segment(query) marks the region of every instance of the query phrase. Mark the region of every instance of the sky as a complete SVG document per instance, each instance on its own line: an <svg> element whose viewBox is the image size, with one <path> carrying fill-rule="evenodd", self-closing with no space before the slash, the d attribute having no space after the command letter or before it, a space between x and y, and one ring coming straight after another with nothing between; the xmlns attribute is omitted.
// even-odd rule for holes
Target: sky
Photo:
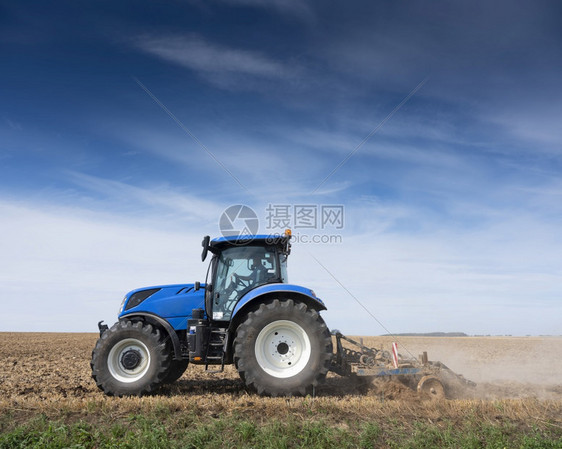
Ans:
<svg viewBox="0 0 562 449"><path fill-rule="evenodd" d="M501 335L562 335L562 4L553 1L393 2L378 1L334 2L283 0L213 0L92 2L74 1L49 2L0 2L0 272L1 331L96 331L98 320L114 323L123 294L141 286L204 281L207 267L200 259L202 236L221 236L220 217L229 206L245 205L257 214L260 233L281 232L286 218L295 235L289 266L289 281L312 288L329 308L323 315L329 327L354 335L435 331ZM321 220L330 208L340 213L338 222Z"/></svg>

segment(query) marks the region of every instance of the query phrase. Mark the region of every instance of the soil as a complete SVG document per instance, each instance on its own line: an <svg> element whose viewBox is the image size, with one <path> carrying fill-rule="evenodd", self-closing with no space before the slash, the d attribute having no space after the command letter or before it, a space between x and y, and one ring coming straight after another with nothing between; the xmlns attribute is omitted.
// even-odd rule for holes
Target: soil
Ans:
<svg viewBox="0 0 562 449"><path fill-rule="evenodd" d="M416 356L424 350L428 352L430 360L440 360L456 372L478 383L477 387L463 392L461 398L495 399L516 398L528 398L562 400L562 337L398 337L399 352L406 356ZM0 399L7 400L61 401L72 398L83 400L98 399L103 396L91 378L90 357L98 335L73 333L62 334L52 333L0 333ZM172 395L200 395L211 394L244 395L248 394L234 367L228 365L223 373L207 374L201 366L190 366L181 379L172 385L161 389L157 394ZM382 400L419 400L417 393L398 381L376 380L371 382L360 379L349 379L330 374L325 385L318 388L314 395L329 397L361 396L376 397ZM390 349L393 337L364 337L364 344L373 347Z"/></svg>

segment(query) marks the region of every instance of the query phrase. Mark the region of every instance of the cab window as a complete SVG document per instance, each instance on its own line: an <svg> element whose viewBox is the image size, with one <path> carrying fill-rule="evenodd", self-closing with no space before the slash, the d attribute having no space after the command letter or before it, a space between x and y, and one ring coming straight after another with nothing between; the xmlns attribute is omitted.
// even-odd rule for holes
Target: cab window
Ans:
<svg viewBox="0 0 562 449"><path fill-rule="evenodd" d="M262 247L243 246L228 248L221 253L218 259L213 292L212 315L214 320L229 320L236 304L249 290L266 283L278 281L280 276L277 265L275 251Z"/></svg>

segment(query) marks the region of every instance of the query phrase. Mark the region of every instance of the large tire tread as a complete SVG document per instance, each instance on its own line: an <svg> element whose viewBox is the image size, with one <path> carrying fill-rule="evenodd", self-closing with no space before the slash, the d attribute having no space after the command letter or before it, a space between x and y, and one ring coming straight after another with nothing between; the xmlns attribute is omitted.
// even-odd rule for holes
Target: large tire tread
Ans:
<svg viewBox="0 0 562 449"><path fill-rule="evenodd" d="M140 396L154 392L162 383L168 373L172 359L171 353L164 337L158 328L140 321L123 320L116 323L109 329L104 332L98 340L94 348L90 365L92 370L92 377L99 389L109 396L128 396L133 395ZM151 354L151 361L148 372L140 379L131 383L124 383L113 377L108 368L107 358L113 346L125 338L135 338L144 343L148 348Z"/></svg>
<svg viewBox="0 0 562 449"><path fill-rule="evenodd" d="M249 389L256 391L259 395L272 396L289 396L310 394L319 385L323 383L329 370L333 355L332 340L329 330L317 310L309 309L304 303L295 302L291 299L284 300L275 299L261 304L257 310L248 313L247 317L238 327L233 345L234 351L234 362L240 376ZM312 349L311 358L303 371L290 378L277 378L266 373L258 364L255 357L255 340L259 331L269 323L277 320L289 320L297 322L306 331L311 342Z"/></svg>
<svg viewBox="0 0 562 449"><path fill-rule="evenodd" d="M167 373L162 381L162 384L169 384L173 383L179 379L187 369L189 362L188 360L172 360Z"/></svg>

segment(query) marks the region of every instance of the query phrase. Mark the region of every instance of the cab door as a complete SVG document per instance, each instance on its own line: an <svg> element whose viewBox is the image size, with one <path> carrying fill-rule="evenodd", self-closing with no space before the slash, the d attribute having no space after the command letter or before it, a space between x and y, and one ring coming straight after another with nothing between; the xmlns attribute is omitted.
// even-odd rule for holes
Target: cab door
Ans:
<svg viewBox="0 0 562 449"><path fill-rule="evenodd" d="M229 321L237 302L250 290L266 283L278 281L279 277L275 251L271 251L263 247L249 246L227 248L218 255L215 273L213 281L212 300L212 311L210 315L214 321Z"/></svg>

